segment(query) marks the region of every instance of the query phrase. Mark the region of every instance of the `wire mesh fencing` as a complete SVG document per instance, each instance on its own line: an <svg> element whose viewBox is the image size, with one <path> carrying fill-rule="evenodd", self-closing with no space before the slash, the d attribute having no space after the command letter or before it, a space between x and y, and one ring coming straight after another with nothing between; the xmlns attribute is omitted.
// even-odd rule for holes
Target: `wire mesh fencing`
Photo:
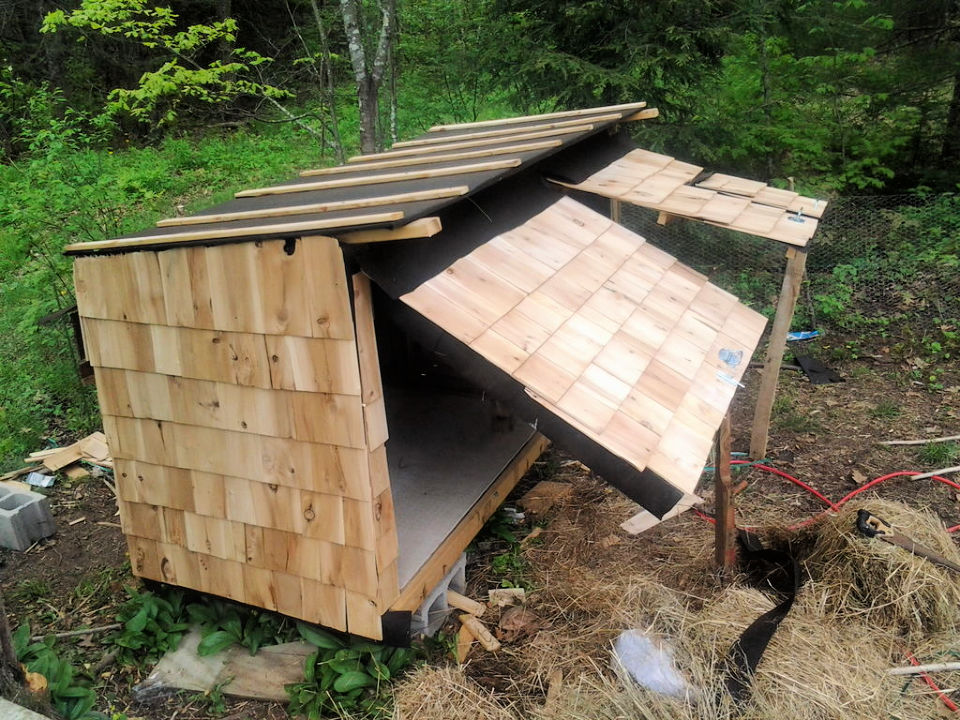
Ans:
<svg viewBox="0 0 960 720"><path fill-rule="evenodd" d="M904 323L917 334L937 329L954 333L960 320L960 195L928 195L849 196L832 199L811 246L807 262L807 273L794 319L793 330L816 329L858 333L893 333ZM664 226L657 225L657 212L624 203L621 214L623 224L652 241L768 317L773 316L785 266L785 245L698 222L675 220Z"/></svg>

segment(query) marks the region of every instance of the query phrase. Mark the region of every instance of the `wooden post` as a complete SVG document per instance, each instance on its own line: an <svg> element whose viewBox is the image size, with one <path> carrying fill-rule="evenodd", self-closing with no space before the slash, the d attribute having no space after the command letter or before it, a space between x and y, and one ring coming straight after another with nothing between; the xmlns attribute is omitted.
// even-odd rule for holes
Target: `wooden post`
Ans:
<svg viewBox="0 0 960 720"><path fill-rule="evenodd" d="M736 564L736 528L734 500L732 485L731 458L731 427L729 411L725 416L717 433L716 440L715 467L715 556L717 568L724 579L729 580L733 575Z"/></svg>
<svg viewBox="0 0 960 720"><path fill-rule="evenodd" d="M621 201L615 198L610 198L610 218L614 223L620 224L622 215L621 210Z"/></svg>
<svg viewBox="0 0 960 720"><path fill-rule="evenodd" d="M770 420L788 333L793 316L805 269L807 254L805 249L791 248L787 252L787 262L773 326L770 333L755 410L751 436L750 457L755 460L763 459L766 454Z"/></svg>

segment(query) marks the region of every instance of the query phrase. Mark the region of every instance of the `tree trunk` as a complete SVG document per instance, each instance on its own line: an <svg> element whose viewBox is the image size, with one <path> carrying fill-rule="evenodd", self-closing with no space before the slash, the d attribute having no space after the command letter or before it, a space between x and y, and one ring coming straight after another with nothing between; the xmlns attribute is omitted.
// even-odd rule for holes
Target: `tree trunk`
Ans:
<svg viewBox="0 0 960 720"><path fill-rule="evenodd" d="M947 118L944 130L942 144L941 163L945 166L954 166L960 159L960 70L957 70L954 76L952 98L948 110Z"/></svg>
<svg viewBox="0 0 960 720"><path fill-rule="evenodd" d="M345 155L339 129L339 120L337 108L336 89L328 38L325 24L316 0L311 0L311 5L318 32L322 61L321 71L322 75L321 84L330 119L330 128L333 141L333 147L337 164L345 163Z"/></svg>
<svg viewBox="0 0 960 720"><path fill-rule="evenodd" d="M371 63L366 51L361 22L362 9L360 0L340 0L341 8L351 62L357 86L361 134L361 150L365 155L377 151L377 123L379 112L379 92L387 66L394 38L393 28L396 16L396 0L380 0L381 22L376 52Z"/></svg>

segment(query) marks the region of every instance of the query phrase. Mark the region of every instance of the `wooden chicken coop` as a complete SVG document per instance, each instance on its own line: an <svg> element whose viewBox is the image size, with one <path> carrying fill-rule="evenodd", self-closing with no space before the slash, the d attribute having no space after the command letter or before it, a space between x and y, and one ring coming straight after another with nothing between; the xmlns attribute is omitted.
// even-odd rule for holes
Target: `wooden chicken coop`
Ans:
<svg viewBox="0 0 960 720"><path fill-rule="evenodd" d="M695 490L713 439L764 328L766 319L607 216L608 201L568 189L635 149L620 125L656 115L637 104L436 128L387 152L357 157L341 167L307 171L286 184L238 192L236 200L193 216L172 218L136 236L69 246L87 354L94 368L106 436L115 462L121 520L136 575L241 601L368 638L403 637L415 612L550 440L660 518ZM669 172L656 182L677 189L691 178Z"/></svg>

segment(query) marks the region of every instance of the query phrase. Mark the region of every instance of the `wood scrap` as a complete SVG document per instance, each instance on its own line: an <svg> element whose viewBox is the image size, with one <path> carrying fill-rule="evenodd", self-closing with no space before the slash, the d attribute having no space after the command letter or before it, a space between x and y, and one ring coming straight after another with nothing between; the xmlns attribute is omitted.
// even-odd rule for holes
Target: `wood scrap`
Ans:
<svg viewBox="0 0 960 720"><path fill-rule="evenodd" d="M454 608L477 617L482 617L487 608L484 604L463 595L452 590L448 590L446 598L449 605Z"/></svg>
<svg viewBox="0 0 960 720"><path fill-rule="evenodd" d="M0 476L0 482L12 481L19 477L23 476L40 469L41 465L37 464L33 464L19 469L19 470L12 471Z"/></svg>
<svg viewBox="0 0 960 720"><path fill-rule="evenodd" d="M524 588L496 588L488 591L489 603L491 606L499 608L511 606L517 604L521 604L525 602L525 592Z"/></svg>
<svg viewBox="0 0 960 720"><path fill-rule="evenodd" d="M568 483L552 481L540 481L519 500L518 504L525 510L535 515L542 515L549 511L559 500L569 497L572 491L572 486Z"/></svg>
<svg viewBox="0 0 960 720"><path fill-rule="evenodd" d="M94 465L113 469L113 462L104 433L97 431L69 445L55 448L50 448L30 453L24 461L28 463L35 463L39 462L50 471L63 471L70 478L76 480L84 479L90 475L89 471L78 464L82 461ZM37 465L33 468L24 468L10 475L15 477L39 468Z"/></svg>
<svg viewBox="0 0 960 720"><path fill-rule="evenodd" d="M84 467L78 464L74 464L63 469L64 474L71 480L76 481L84 479L90 476L90 472Z"/></svg>
<svg viewBox="0 0 960 720"><path fill-rule="evenodd" d="M471 651L476 638L468 626L462 624L458 632L457 639L457 643L455 649L456 661L461 664L465 661Z"/></svg>
<svg viewBox="0 0 960 720"><path fill-rule="evenodd" d="M42 464L48 469L52 471L57 471L67 466L77 462L84 456L78 445L74 444L63 448L58 452L45 457Z"/></svg>
<svg viewBox="0 0 960 720"><path fill-rule="evenodd" d="M467 614L463 614L458 617L463 627L467 627L484 649L490 652L494 652L500 649L501 644L477 617Z"/></svg>
<svg viewBox="0 0 960 720"><path fill-rule="evenodd" d="M14 480L0 481L0 486L8 489L14 492L19 492L30 491L32 490L31 486L26 483Z"/></svg>
<svg viewBox="0 0 960 720"><path fill-rule="evenodd" d="M924 445L930 443L938 443L945 442L960 441L960 435L953 435L951 436L947 436L935 438L925 439L897 440L882 441L878 444L891 446L896 445Z"/></svg>

